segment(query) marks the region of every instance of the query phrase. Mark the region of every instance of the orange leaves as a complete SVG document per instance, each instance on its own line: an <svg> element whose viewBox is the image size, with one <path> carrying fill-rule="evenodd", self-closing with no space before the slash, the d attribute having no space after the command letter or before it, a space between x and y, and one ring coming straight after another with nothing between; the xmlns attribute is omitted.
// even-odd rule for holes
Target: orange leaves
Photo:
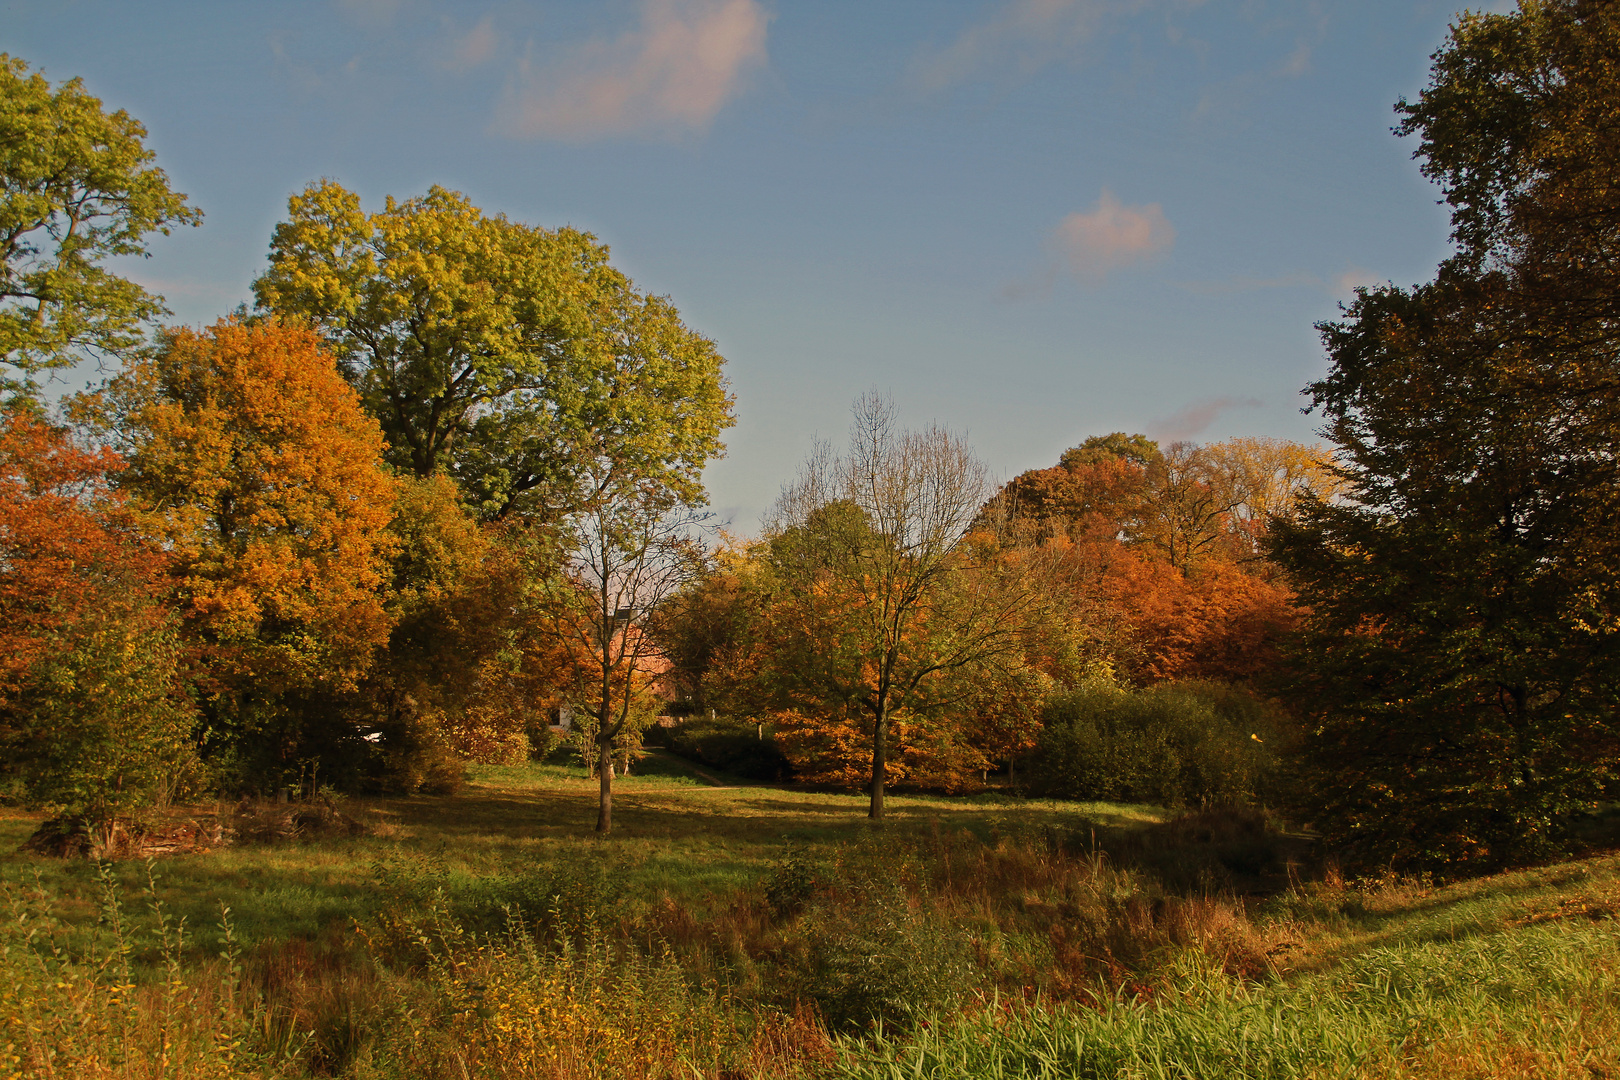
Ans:
<svg viewBox="0 0 1620 1080"><path fill-rule="evenodd" d="M159 573L163 558L135 537L120 499L106 488L107 475L123 468L123 461L109 451L90 452L75 446L63 432L24 412L0 413L0 703L17 690L26 672L48 646L48 632L74 619L82 608L95 603L103 582L110 578L133 579L139 588Z"/></svg>
<svg viewBox="0 0 1620 1080"><path fill-rule="evenodd" d="M1163 562L1123 549L1111 560L1101 586L1131 626L1137 653L1129 667L1143 679L1204 679L1237 680L1253 677L1277 660L1276 641L1298 621L1292 592L1271 581L1228 563L1210 562L1189 573Z"/></svg>
<svg viewBox="0 0 1620 1080"><path fill-rule="evenodd" d="M178 685L178 655L169 615L157 604L166 557L136 534L120 497L106 488L107 476L123 466L115 454L81 450L61 431L26 413L0 414L0 758L23 783L24 796L35 805L103 816L119 807L140 802L161 786L172 790L190 756L185 740L193 713Z"/></svg>
<svg viewBox="0 0 1620 1080"><path fill-rule="evenodd" d="M391 627L381 599L385 561L395 542L387 530L397 485L382 469L383 437L312 332L296 327L223 321L205 331L177 330L166 333L160 349L116 379L107 391L129 445L131 467L123 480L154 530L172 547L190 620L207 639L244 649L253 674L273 676L284 685L328 681L346 685L363 670Z"/></svg>
<svg viewBox="0 0 1620 1080"><path fill-rule="evenodd" d="M1024 473L1007 485L994 509L1012 526L1008 535L1024 547L1008 555L1042 578L1047 593L1061 596L1071 621L1125 673L1142 680L1193 678L1247 679L1276 661L1276 642L1298 621L1293 596L1259 555L1266 531L1276 520L1290 518L1303 495L1332 500L1340 482L1322 448L1268 439L1234 439L1206 446L1178 443L1163 450L1140 436L1115 435L1093 439L1065 454L1061 466Z"/></svg>

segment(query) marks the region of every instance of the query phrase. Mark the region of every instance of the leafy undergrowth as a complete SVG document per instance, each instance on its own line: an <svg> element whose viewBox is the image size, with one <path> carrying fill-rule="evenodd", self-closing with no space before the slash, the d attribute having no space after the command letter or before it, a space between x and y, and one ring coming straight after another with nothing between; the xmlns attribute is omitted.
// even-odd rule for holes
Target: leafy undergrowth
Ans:
<svg viewBox="0 0 1620 1080"><path fill-rule="evenodd" d="M1126 831L1124 807L1088 818L1046 803L918 801L879 832L828 813L849 809L827 797L757 789L708 789L645 778L630 801L646 833L610 843L533 834L513 848L477 831L542 808L561 780L535 770L484 784L485 797L394 807L395 834L262 848L257 883L279 897L298 866L326 867L346 884L322 895L317 923L296 934L266 914L179 918L171 877L253 906L253 889L213 878L248 873L250 852L97 868L17 856L6 865L8 916L0 937L0 1075L55 1077L785 1077L1615 1076L1620 998L1620 858L1610 856L1438 887L1423 881L1300 880L1299 845L1253 814L1204 814ZM686 871L706 887L666 888Z"/></svg>

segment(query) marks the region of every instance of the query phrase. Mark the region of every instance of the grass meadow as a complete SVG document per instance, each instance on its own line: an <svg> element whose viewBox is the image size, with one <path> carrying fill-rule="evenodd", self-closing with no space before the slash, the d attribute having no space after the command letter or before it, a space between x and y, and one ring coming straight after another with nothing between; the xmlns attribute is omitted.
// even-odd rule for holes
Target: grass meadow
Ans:
<svg viewBox="0 0 1620 1080"><path fill-rule="evenodd" d="M1620 858L1613 854L1447 885L1400 879L1349 882L1311 860L1308 843L1252 812L1171 815L1155 807L1032 801L1008 795L892 797L886 822L867 821L864 797L731 782L656 752L616 784L614 836L593 837L595 781L566 766L479 767L458 796L343 801L366 834L237 846L153 861L104 864L15 853L38 817L0 810L0 899L9 907L0 942L0 1077L593 1077L1193 1077L1620 1076Z"/></svg>

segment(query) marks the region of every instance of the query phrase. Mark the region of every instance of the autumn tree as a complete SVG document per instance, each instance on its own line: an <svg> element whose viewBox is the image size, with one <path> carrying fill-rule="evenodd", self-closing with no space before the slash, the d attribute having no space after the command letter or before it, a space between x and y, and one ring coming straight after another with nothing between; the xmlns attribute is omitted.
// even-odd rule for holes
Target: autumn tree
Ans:
<svg viewBox="0 0 1620 1080"><path fill-rule="evenodd" d="M1555 849L1575 818L1615 790L1619 738L1614 707L1620 681L1614 658L1620 606L1620 402L1612 303L1617 281L1610 253L1620 235L1620 159L1611 136L1620 101L1613 60L1620 55L1620 12L1588 0L1546 0L1504 15L1464 14L1454 25L1418 101L1400 103L1401 134L1419 137L1418 157L1451 206L1456 251L1431 282L1409 290L1388 286L1362 291L1341 319L1320 328L1332 365L1308 391L1324 418L1349 484L1346 500L1307 504L1299 522L1279 532L1273 555L1289 569L1314 617L1297 657L1296 699L1310 719L1314 810L1325 833L1360 861L1412 866L1494 865Z"/></svg>
<svg viewBox="0 0 1620 1080"><path fill-rule="evenodd" d="M1061 534L1079 541L1124 539L1145 511L1149 492L1149 473L1163 457L1157 444L1141 435L1112 434L1090 438L1064 453L1057 467L1025 471L1004 486L995 499L985 524L992 527L991 520L1032 532L1031 540Z"/></svg>
<svg viewBox="0 0 1620 1080"><path fill-rule="evenodd" d="M214 688L207 701L211 723L261 758L258 768L287 768L304 734L294 702L300 694L348 691L366 671L391 624L381 596L388 556L395 542L388 531L397 485L382 467L383 439L313 332L292 326L225 321L203 331L168 330L157 347L112 380L96 404L130 464L118 482L173 558L182 610L192 637L208 649Z"/></svg>
<svg viewBox="0 0 1620 1080"><path fill-rule="evenodd" d="M704 573L665 602L659 622L660 647L669 666L665 678L669 690L685 709L716 712L739 717L758 715L770 707L759 694L758 654L754 641L770 591L764 541L738 539L722 532L722 541L711 554Z"/></svg>
<svg viewBox="0 0 1620 1080"><path fill-rule="evenodd" d="M144 323L165 313L161 299L103 266L108 258L146 254L146 236L179 225L200 223L201 214L176 193L144 144L145 128L121 109L108 114L77 78L54 86L23 61L0 52L0 362L13 374L0 373L0 393L26 399L37 393L37 374L71 366L89 354L121 355L142 341Z"/></svg>
<svg viewBox="0 0 1620 1080"><path fill-rule="evenodd" d="M872 394L857 400L849 450L838 456L823 446L779 498L767 530L774 577L781 594L775 610L774 669L786 696L818 709L832 707L858 711L865 719L870 759L870 817L882 818L894 723L900 715L927 716L930 692L950 673L1013 653L1017 602L988 574L973 579L966 536L989 492L986 470L959 437L937 427L914 432L900 429L890 402Z"/></svg>
<svg viewBox="0 0 1620 1080"><path fill-rule="evenodd" d="M546 731L546 714L562 688L564 659L530 618L538 582L555 573L563 554L550 534L492 528L467 510L453 481L441 474L425 478L400 477L389 530L394 542L384 597L391 631L363 680L350 716L380 743L381 754L369 766L365 782L388 791L447 793L460 784L464 760L509 764L528 758L531 734Z"/></svg>
<svg viewBox="0 0 1620 1080"><path fill-rule="evenodd" d="M1069 624L1123 676L1140 681L1193 678L1252 680L1276 667L1280 639L1294 626L1293 594L1259 548L1275 520L1293 518L1300 499L1308 494L1332 500L1340 482L1324 449L1275 439L1239 438L1203 446L1180 442L1163 449L1141 435L1095 436L1065 453L1057 467L1026 472L1008 482L987 507L980 521L1040 574L1042 596L1067 604Z"/></svg>
<svg viewBox="0 0 1620 1080"><path fill-rule="evenodd" d="M1265 679L1281 665L1281 644L1299 623L1294 591L1269 567L1209 558L1188 573L1140 549L1122 547L1097 560L1089 585L1096 595L1093 605L1112 612L1129 630L1117 637L1113 657L1117 672L1137 682L1189 679L1252 681Z"/></svg>
<svg viewBox="0 0 1620 1080"><path fill-rule="evenodd" d="M421 477L442 470L456 479L469 503L491 520L527 515L555 522L591 499L604 454L618 465L618 476L656 477L686 497L699 493L702 466L722 451L719 435L733 421L714 343L686 328L668 299L644 294L608 262L608 249L589 234L568 228L546 229L485 215L463 195L435 186L426 194L365 214L356 195L326 179L291 197L288 220L274 230L270 268L253 286L262 309L312 321L388 437L390 462Z"/></svg>
<svg viewBox="0 0 1620 1080"><path fill-rule="evenodd" d="M1172 567L1185 573L1213 554L1230 555L1223 550L1232 534L1231 519L1242 498L1242 492L1229 471L1203 447L1187 442L1178 442L1169 446L1147 469L1148 491L1137 520L1131 525L1130 540L1152 549Z"/></svg>
<svg viewBox="0 0 1620 1080"><path fill-rule="evenodd" d="M1211 472L1230 487L1233 495L1225 523L1229 547L1242 562L1265 558L1264 540L1274 523L1296 520L1302 501L1332 502L1345 491L1345 480L1335 467L1331 452L1326 446L1265 437L1236 437L1203 447Z"/></svg>
<svg viewBox="0 0 1620 1080"><path fill-rule="evenodd" d="M115 814L175 793L193 759L191 741L194 710L182 687L180 646L173 619L162 605L167 557L140 534L108 479L124 466L112 452L81 449L61 430L20 409L0 413L0 762L29 802L106 825Z"/></svg>

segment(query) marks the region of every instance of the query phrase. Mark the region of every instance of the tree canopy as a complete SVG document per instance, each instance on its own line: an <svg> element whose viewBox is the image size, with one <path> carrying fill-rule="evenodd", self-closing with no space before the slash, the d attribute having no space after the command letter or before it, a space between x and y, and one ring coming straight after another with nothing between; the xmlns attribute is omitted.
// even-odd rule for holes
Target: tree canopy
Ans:
<svg viewBox="0 0 1620 1080"><path fill-rule="evenodd" d="M146 254L146 237L176 225L200 223L201 213L170 188L164 171L152 165L154 154L144 146L145 128L121 109L108 114L77 78L54 86L19 59L0 53L0 362L17 374L0 374L0 392L29 398L38 387L33 377L46 370L71 366L89 353L121 354L142 341L145 322L167 313L160 298L100 265L109 257Z"/></svg>
<svg viewBox="0 0 1620 1080"><path fill-rule="evenodd" d="M1611 300L1620 284L1610 256L1620 238L1620 156L1611 137L1620 97L1613 71L1620 49L1620 18L1609 4L1552 0L1505 15L1463 15L1435 59L1430 84L1415 103L1401 102L1402 133L1419 136L1424 172L1441 183L1452 209L1457 252L1425 286L1363 290L1341 320L1321 326L1332 367L1309 391L1338 447L1348 500L1308 502L1300 522L1278 532L1274 552L1295 580L1314 619L1298 650L1296 699L1311 718L1319 822L1364 859L1411 864L1501 862L1552 849L1574 818L1614 785L1620 618L1620 365Z"/></svg>
<svg viewBox="0 0 1620 1080"><path fill-rule="evenodd" d="M701 491L700 469L722 450L719 435L733 419L714 343L686 328L669 300L642 293L608 262L608 248L579 230L539 228L484 214L462 194L435 186L426 194L365 214L356 195L326 179L291 197L289 219L275 228L269 270L254 284L259 305L278 314L308 319L318 328L389 439L391 463L423 477L441 469L453 477L487 519L522 514L559 519L601 488L604 472L659 480L687 496Z"/></svg>
<svg viewBox="0 0 1620 1080"><path fill-rule="evenodd" d="M778 501L768 533L772 577L779 590L771 614L774 669L787 703L854 714L863 719L870 758L871 817L883 817L893 719L905 709L920 718L931 704L929 691L947 674L1015 653L1017 600L994 588L993 577L966 582L968 532L989 492L985 468L959 437L937 427L914 432L900 429L888 400L869 394L856 402L849 452L835 457L826 447L814 454Z"/></svg>
<svg viewBox="0 0 1620 1080"><path fill-rule="evenodd" d="M168 556L141 534L123 499L107 482L124 464L108 450L89 451L25 410L0 411L0 763L0 777L18 779L31 802L100 818L173 790L192 754L190 740L193 709L181 686L181 651L173 614L162 606Z"/></svg>
<svg viewBox="0 0 1620 1080"><path fill-rule="evenodd" d="M281 695L314 687L348 688L363 674L391 627L381 591L395 537L386 529L394 513L395 481L382 470L382 435L310 330L273 325L248 325L226 320L205 331L166 331L157 349L110 382L103 398L128 464L118 483L172 556L184 614L194 636L213 651L217 675L237 696L273 704Z"/></svg>

